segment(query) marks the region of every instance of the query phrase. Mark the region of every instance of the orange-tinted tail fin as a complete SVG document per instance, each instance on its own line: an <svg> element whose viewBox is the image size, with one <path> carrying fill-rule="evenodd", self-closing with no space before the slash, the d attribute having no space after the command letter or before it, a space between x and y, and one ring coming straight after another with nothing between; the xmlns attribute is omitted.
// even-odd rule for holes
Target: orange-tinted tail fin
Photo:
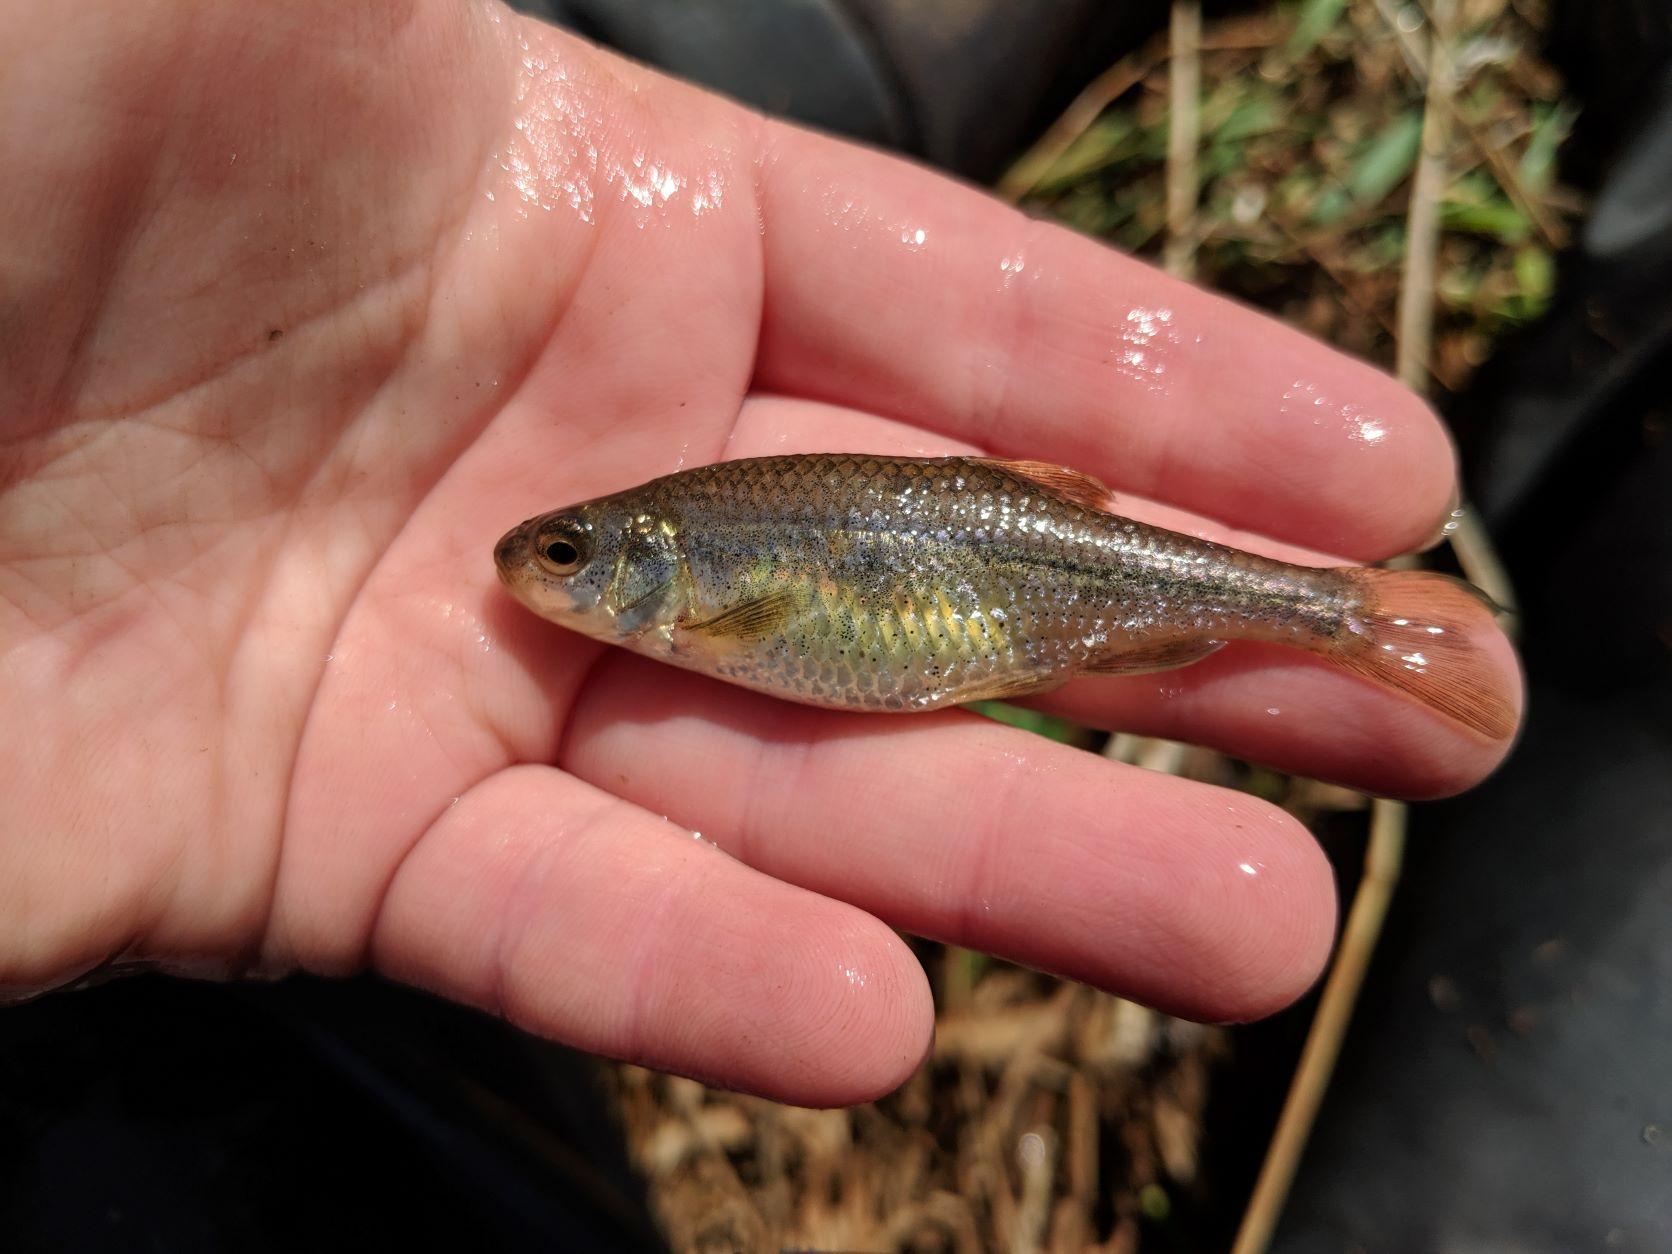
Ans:
<svg viewBox="0 0 1672 1254"><path fill-rule="evenodd" d="M1492 740L1506 740L1514 731L1517 719L1503 675L1479 644L1484 634L1494 630L1492 601L1472 585L1436 572L1365 569L1346 572L1358 592L1359 608L1349 616L1349 630L1331 641L1324 652L1339 665L1379 685L1405 694Z"/></svg>

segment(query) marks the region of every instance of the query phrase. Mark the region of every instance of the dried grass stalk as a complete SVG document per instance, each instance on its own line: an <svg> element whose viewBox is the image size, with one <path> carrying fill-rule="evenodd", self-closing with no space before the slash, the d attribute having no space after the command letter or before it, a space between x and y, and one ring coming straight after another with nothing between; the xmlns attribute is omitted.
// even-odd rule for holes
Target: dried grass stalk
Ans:
<svg viewBox="0 0 1672 1254"><path fill-rule="evenodd" d="M1185 279L1193 277L1196 245L1196 212L1199 193L1197 154L1200 143L1200 94L1201 15L1200 0L1175 0L1171 14L1171 62L1169 74L1169 139L1167 177L1167 215L1168 235L1164 251L1164 265L1169 272Z"/></svg>

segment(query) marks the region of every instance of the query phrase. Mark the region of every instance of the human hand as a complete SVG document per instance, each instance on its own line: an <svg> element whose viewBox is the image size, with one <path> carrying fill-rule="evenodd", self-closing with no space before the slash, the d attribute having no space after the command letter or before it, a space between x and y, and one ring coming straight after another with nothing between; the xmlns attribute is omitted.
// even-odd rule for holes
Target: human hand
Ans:
<svg viewBox="0 0 1672 1254"><path fill-rule="evenodd" d="M934 1017L924 977L892 927L986 950L1197 1017L1242 1020L1282 1007L1316 977L1333 934L1329 867L1299 823L1252 797L1125 767L960 713L899 718L817 712L737 690L560 632L509 603L493 575L492 542L524 516L701 462L779 451L987 452L1070 463L1112 484L1122 513L1177 526L1182 508L1216 517L1206 533L1283 557L1311 549L1369 561L1424 543L1450 508L1455 477L1447 437L1420 403L1384 377L1263 319L911 166L770 122L484 4L195 7L31 2L0 15L0 693L0 985L33 992L115 959L214 972L379 969L578 1046L805 1104L856 1102L898 1085L925 1055ZM1078 682L1040 703L1091 723L1198 741L1289 769L1410 796L1454 792L1487 774L1506 749L1305 657L1235 645L1186 672Z"/></svg>

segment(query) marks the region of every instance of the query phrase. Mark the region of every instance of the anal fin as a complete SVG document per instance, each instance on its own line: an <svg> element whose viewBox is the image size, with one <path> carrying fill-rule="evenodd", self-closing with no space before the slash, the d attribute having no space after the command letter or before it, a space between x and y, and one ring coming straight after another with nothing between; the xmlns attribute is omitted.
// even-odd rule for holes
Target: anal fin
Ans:
<svg viewBox="0 0 1672 1254"><path fill-rule="evenodd" d="M742 601L706 619L681 623L682 629L718 638L758 639L775 633L794 617L798 598L789 590L780 590Z"/></svg>
<svg viewBox="0 0 1672 1254"><path fill-rule="evenodd" d="M958 695L957 700L960 704L979 701L1007 701L1051 692L1063 686L1067 677L1060 674L1028 674L1007 676L995 679L988 684Z"/></svg>
<svg viewBox="0 0 1672 1254"><path fill-rule="evenodd" d="M1084 667L1083 674L1133 675L1168 670L1190 665L1205 658L1223 647L1224 641L1182 640L1106 653Z"/></svg>

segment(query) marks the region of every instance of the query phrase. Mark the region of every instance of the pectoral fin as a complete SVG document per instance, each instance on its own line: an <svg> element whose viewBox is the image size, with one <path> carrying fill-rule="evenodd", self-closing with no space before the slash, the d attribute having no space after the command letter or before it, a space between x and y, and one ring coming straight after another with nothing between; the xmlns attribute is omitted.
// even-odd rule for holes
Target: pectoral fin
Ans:
<svg viewBox="0 0 1672 1254"><path fill-rule="evenodd" d="M1092 476L1051 463L1034 460L989 459L977 459L1035 485L1065 500L1091 510L1107 512L1110 490L1101 482Z"/></svg>
<svg viewBox="0 0 1672 1254"><path fill-rule="evenodd" d="M1141 647L1104 654L1083 668L1086 674L1133 675L1179 668L1200 661L1223 647L1224 641L1187 640L1146 647Z"/></svg>
<svg viewBox="0 0 1672 1254"><path fill-rule="evenodd" d="M758 639L778 632L795 616L798 599L789 590L780 590L740 602L709 618L680 624L684 629L717 638Z"/></svg>

